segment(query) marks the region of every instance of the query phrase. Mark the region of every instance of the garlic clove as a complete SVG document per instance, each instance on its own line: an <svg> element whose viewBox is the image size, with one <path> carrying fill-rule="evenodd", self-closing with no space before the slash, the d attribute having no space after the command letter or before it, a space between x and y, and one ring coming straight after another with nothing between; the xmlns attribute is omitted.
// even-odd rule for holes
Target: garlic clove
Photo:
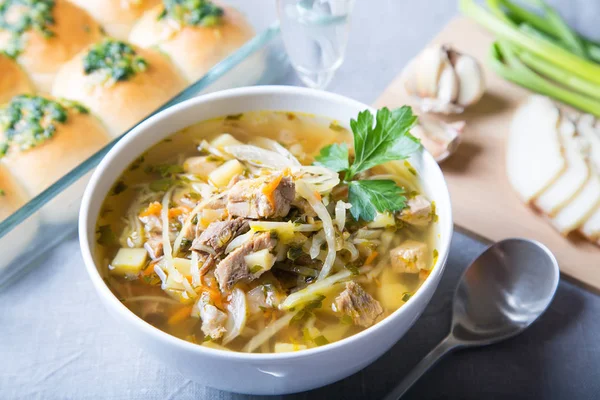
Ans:
<svg viewBox="0 0 600 400"><path fill-rule="evenodd" d="M431 153L435 160L439 163L451 156L457 149L461 141L461 135L466 123L462 121L451 123L447 123L436 119L428 118L421 116L418 124L410 131L414 136L420 139L425 149Z"/></svg>
<svg viewBox="0 0 600 400"><path fill-rule="evenodd" d="M447 114L463 112L465 107L473 104L481 98L485 89L482 69L476 59L458 52L445 45L427 48L408 64L402 78L407 93L416 99L422 111Z"/></svg>
<svg viewBox="0 0 600 400"><path fill-rule="evenodd" d="M415 73L414 77L416 84L416 94L420 97L428 98L431 97L435 97L438 91L438 80L444 66L444 62L447 58L444 52L443 53L439 47L429 47L424 50L421 55L417 57L414 72Z"/></svg>
<svg viewBox="0 0 600 400"><path fill-rule="evenodd" d="M479 64L475 59L469 56L460 55L454 64L454 70L460 83L460 87L458 91L457 103L463 107L467 107L479 101L483 95L485 88L484 78L483 73Z"/></svg>
<svg viewBox="0 0 600 400"><path fill-rule="evenodd" d="M438 83L438 87L437 98L440 104L454 104L459 94L459 81L457 76L452 65L448 62L444 67L440 75Z"/></svg>

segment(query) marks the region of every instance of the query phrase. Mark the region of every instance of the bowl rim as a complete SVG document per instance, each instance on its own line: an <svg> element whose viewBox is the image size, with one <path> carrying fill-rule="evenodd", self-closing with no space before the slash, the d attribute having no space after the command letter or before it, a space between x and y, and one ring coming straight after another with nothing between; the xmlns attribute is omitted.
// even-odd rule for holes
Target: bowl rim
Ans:
<svg viewBox="0 0 600 400"><path fill-rule="evenodd" d="M282 361L310 357L344 347L349 346L376 331L395 323L408 307L422 300L431 285L437 285L435 278L443 274L448 256L453 232L453 222L450 197L446 181L439 166L426 150L421 153L427 168L433 168L435 173L440 175L443 187L437 188L449 214L446 219L446 224L439 227L438 261L425 281L416 293L402 306L381 321L355 334L335 342L309 349L294 352L274 353L248 353L215 349L186 341L163 331L148 323L128 309L112 292L97 269L90 244L94 240L88 236L89 225L96 225L97 215L90 215L90 206L104 172L119 155L128 149L137 138L158 121L168 119L187 109L193 109L217 100L247 96L275 96L279 95L312 97L338 104L342 107L376 111L374 107L338 94L301 87L269 85L236 88L216 92L192 98L165 109L140 124L118 142L105 156L95 170L86 187L82 200L78 224L80 248L88 274L99 296L122 318L156 340L178 348L182 350L216 358L244 361ZM136 155L148 149L140 150L136 148Z"/></svg>

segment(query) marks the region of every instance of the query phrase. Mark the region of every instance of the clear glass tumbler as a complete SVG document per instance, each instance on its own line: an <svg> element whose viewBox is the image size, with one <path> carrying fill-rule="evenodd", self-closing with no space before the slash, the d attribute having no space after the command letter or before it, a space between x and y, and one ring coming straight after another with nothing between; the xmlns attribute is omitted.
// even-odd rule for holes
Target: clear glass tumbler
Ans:
<svg viewBox="0 0 600 400"><path fill-rule="evenodd" d="M355 0L277 0L277 7L283 40L292 64L301 79L309 88L325 89L331 81L335 72L342 65L348 39L350 24L350 16Z"/></svg>

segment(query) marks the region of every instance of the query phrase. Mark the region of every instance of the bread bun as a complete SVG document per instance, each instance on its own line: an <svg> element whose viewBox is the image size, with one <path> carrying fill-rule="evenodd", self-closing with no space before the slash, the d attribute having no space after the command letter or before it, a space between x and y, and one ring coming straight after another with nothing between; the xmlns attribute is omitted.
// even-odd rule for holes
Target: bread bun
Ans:
<svg viewBox="0 0 600 400"><path fill-rule="evenodd" d="M58 72L53 86L52 95L57 98L66 98L80 102L87 107L102 120L113 136L118 136L137 123L186 87L187 83L167 58L155 50L138 48L112 39L105 39L99 43L91 46L65 64ZM119 62L119 67L115 69L112 60ZM125 74L123 65L127 65L127 70ZM97 63L100 58L101 65Z"/></svg>
<svg viewBox="0 0 600 400"><path fill-rule="evenodd" d="M122 40L126 40L132 27L137 19L141 17L143 13L159 3L161 0L70 0L75 4L84 9L98 21L100 22L109 36Z"/></svg>
<svg viewBox="0 0 600 400"><path fill-rule="evenodd" d="M19 65L12 59L0 51L0 105L7 103L14 96L18 94L24 94L33 93L34 91L33 87L27 75Z"/></svg>
<svg viewBox="0 0 600 400"><path fill-rule="evenodd" d="M7 9L0 14L0 20L13 29L0 28L0 48L16 56L18 61L28 73L35 86L40 92L49 93L54 75L63 63L70 59L83 48L101 38L101 28L87 12L66 0L36 0L27 5L17 2L9 2ZM31 20L32 15L36 16L35 21L42 21L40 25L24 24L27 28L21 34L18 27L27 19ZM46 6L49 11L45 13L36 7Z"/></svg>
<svg viewBox="0 0 600 400"><path fill-rule="evenodd" d="M14 261L19 257L19 261L24 261L20 258L24 253L35 254L35 249L32 248L34 244L33 240L36 236L39 228L39 219L35 214L28 217L3 235L0 239L0 249L2 249L2 256L0 259L0 272L5 283L11 277L7 276L14 274L21 270L15 267ZM0 222L1 222L15 212L29 200L24 191L5 167L0 163Z"/></svg>
<svg viewBox="0 0 600 400"><path fill-rule="evenodd" d="M14 97L11 102L0 109L0 120L9 122L0 128L0 149L1 161L30 196L34 197L110 141L107 133L99 120L82 107L72 103L61 103L44 97L23 95Z"/></svg>
<svg viewBox="0 0 600 400"><path fill-rule="evenodd" d="M254 36L254 31L241 13L230 7L222 7L222 16L206 25L187 23L182 20L177 20L168 13L162 3L144 14L133 28L130 35L130 42L141 47L157 46L160 50L167 54L182 72L188 81L193 82L199 79L212 67L237 49Z"/></svg>
<svg viewBox="0 0 600 400"><path fill-rule="evenodd" d="M4 220L22 206L29 200L23 188L19 185L6 167L0 164L0 222Z"/></svg>

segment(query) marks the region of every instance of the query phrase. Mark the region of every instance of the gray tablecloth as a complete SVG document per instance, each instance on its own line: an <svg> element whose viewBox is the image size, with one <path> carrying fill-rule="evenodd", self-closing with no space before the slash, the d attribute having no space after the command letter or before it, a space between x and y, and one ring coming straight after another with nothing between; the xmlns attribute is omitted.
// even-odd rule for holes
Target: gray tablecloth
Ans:
<svg viewBox="0 0 600 400"><path fill-rule="evenodd" d="M118 330L101 305L83 267L76 239L72 238L54 252L36 269L0 296L0 399L205 399L236 400L261 398L222 392L196 384L169 370L145 353L127 336ZM600 343L597 338L600 330L600 298L563 280L550 310L527 331L520 336L489 348L468 350L450 355L425 376L405 398L411 399L563 399L595 399L600 392ZM380 359L362 371L340 382L310 392L280 397L286 399L379 399L446 334L450 319L450 303L454 287L463 269L485 248L485 244L460 233L455 233L446 271L439 288L424 314L402 340Z"/></svg>
<svg viewBox="0 0 600 400"><path fill-rule="evenodd" d="M76 239L73 237L42 258L40 265L8 290L0 293L0 399L254 399L259 398L226 393L194 384L152 359L116 328L101 305L84 270ZM600 298L563 280L550 310L523 335L496 346L450 355L421 380L406 397L412 399L591 399L600 398ZM366 103L372 102L404 65L456 12L456 2L445 0L412 1L404 0L370 0L357 2L346 61L330 86L330 90L353 97ZM449 303L454 285L462 269L484 248L483 244L458 233L454 238L447 271L440 288L425 314L400 342L385 356L359 373L333 385L307 393L285 397L291 399L377 399L387 392L441 338L448 327L450 315ZM600 3L586 0L557 0L550 3L557 4L570 22L588 34L598 36L597 21L600 14ZM257 2L256 13L266 18L274 18L271 0L244 0ZM297 85L298 81L291 72L284 83Z"/></svg>

